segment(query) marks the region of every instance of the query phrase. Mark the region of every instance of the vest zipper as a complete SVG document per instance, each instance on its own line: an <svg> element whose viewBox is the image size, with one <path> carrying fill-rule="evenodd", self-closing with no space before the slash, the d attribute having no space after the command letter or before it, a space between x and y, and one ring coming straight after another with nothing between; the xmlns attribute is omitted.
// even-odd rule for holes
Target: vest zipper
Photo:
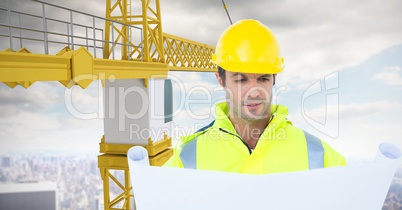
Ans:
<svg viewBox="0 0 402 210"><path fill-rule="evenodd" d="M221 128L218 129L223 132L234 136L240 139L242 143L246 146L248 150L250 155L252 154L252 150L251 149L241 137L235 134L229 132Z"/></svg>

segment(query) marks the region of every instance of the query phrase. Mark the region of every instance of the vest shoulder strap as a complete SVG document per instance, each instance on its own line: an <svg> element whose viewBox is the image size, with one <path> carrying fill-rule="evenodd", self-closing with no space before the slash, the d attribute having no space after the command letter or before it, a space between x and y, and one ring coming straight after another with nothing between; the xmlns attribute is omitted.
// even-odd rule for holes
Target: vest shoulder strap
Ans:
<svg viewBox="0 0 402 210"><path fill-rule="evenodd" d="M307 147L308 156L309 170L313 169L324 168L324 148L320 139L317 137L303 130L305 136Z"/></svg>

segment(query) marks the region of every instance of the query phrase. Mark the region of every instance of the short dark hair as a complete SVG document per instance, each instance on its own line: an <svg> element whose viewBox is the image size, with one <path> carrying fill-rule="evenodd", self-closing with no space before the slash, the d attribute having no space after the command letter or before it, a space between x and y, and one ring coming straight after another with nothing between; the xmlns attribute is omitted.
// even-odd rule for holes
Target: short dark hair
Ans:
<svg viewBox="0 0 402 210"><path fill-rule="evenodd" d="M218 67L218 72L220 79L221 77L222 82L222 86L225 87L226 85L225 81L226 77L226 70L219 66Z"/></svg>

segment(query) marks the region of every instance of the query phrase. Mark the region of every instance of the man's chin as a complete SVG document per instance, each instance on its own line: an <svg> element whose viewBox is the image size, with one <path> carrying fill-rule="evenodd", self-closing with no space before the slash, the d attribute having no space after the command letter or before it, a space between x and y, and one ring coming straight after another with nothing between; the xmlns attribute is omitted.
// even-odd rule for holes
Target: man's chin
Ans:
<svg viewBox="0 0 402 210"><path fill-rule="evenodd" d="M244 112L243 111L242 117L243 119L252 121L253 120L257 120L268 119L269 115L268 117L265 113L258 112L260 113Z"/></svg>

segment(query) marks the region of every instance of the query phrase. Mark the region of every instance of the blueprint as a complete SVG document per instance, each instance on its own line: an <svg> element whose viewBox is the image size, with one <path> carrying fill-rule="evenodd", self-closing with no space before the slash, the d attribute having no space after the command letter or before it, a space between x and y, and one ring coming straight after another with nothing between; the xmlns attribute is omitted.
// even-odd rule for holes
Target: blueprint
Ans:
<svg viewBox="0 0 402 210"><path fill-rule="evenodd" d="M324 209L329 210L354 210L358 209L371 210L381 210L397 167L400 163L401 153L397 147L388 143L384 143L379 146L378 154L373 161L362 164L350 165L342 167L336 167L296 172L261 175L256 175L174 168L149 166L147 151L142 147L133 147L128 152L128 156L130 175L137 210L157 210L164 209L187 210L206 210L239 209L264 210L268 209L279 210L292 210L297 209L320 210Z"/></svg>

